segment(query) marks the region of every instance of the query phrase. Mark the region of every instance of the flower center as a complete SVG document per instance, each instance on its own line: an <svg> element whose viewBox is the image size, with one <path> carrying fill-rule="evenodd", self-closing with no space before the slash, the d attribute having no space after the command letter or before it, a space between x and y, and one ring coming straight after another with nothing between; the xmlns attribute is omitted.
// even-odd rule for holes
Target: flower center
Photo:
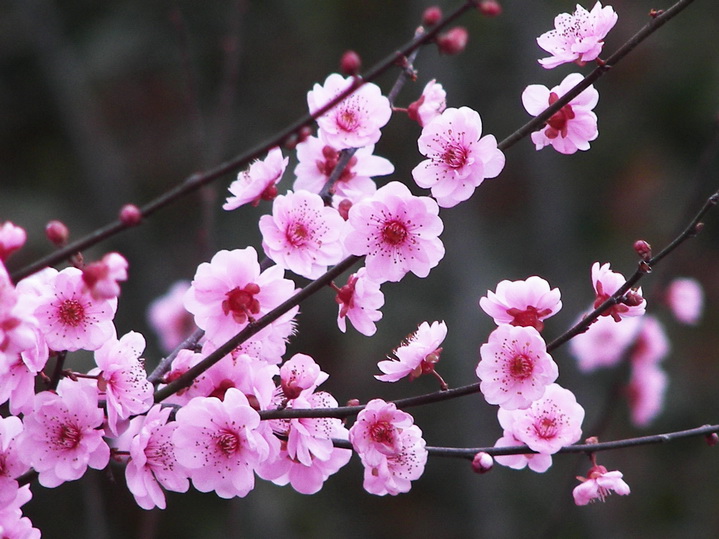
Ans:
<svg viewBox="0 0 719 539"><path fill-rule="evenodd" d="M236 323L240 324L245 323L248 319L252 320L252 315L259 313L260 309L260 305L258 300L254 296L260 292L260 287L254 283L249 283L243 288L237 287L226 293L226 298L222 303L222 308L225 315L231 314Z"/></svg>
<svg viewBox="0 0 719 539"><path fill-rule="evenodd" d="M372 440L378 443L388 445L392 445L394 436L394 430L391 424L386 421L378 421L371 426L369 430Z"/></svg>
<svg viewBox="0 0 719 539"><path fill-rule="evenodd" d="M62 323L67 326L76 327L82 323L85 318L85 310L83 306L79 301L72 299L63 301L58 310L58 315Z"/></svg>
<svg viewBox="0 0 719 539"><path fill-rule="evenodd" d="M73 449L78 445L82 437L82 434L76 426L64 424L60 427L57 439L57 443L61 446L67 449Z"/></svg>
<svg viewBox="0 0 719 539"><path fill-rule="evenodd" d="M445 147L444 152L441 156L443 163L449 167L454 169L458 169L466 166L468 153L467 148L462 146L453 144Z"/></svg>
<svg viewBox="0 0 719 539"><path fill-rule="evenodd" d="M555 419L546 417L542 417L540 420L534 423L534 429L537 435L541 438L545 439L549 439L553 438L557 435L558 429L557 424Z"/></svg>
<svg viewBox="0 0 719 539"><path fill-rule="evenodd" d="M507 314L513 316L513 320L509 323L513 326L533 327L538 331L542 331L544 326L542 320L541 322L540 317L545 317L552 313L550 309L544 309L539 312L535 306L529 306L524 310L520 310L516 308L507 309Z"/></svg>
<svg viewBox="0 0 719 539"><path fill-rule="evenodd" d="M240 446L240 440L234 432L223 432L216 438L216 445L219 450L227 456L229 456L237 452Z"/></svg>
<svg viewBox="0 0 719 539"><path fill-rule="evenodd" d="M574 113L571 105L567 104L558 111L547 120L547 127L545 134L548 138L552 139L558 136L565 137L567 136L567 122L575 118L575 113ZM556 102L559 98L555 92L551 92L548 102L551 105Z"/></svg>
<svg viewBox="0 0 719 539"><path fill-rule="evenodd" d="M336 122L339 128L344 131L353 132L358 129L360 122L355 110L344 108L336 116Z"/></svg>
<svg viewBox="0 0 719 539"><path fill-rule="evenodd" d="M523 354L514 356L510 361L509 368L511 376L516 379L525 379L532 375L533 369L533 362L530 358Z"/></svg>
<svg viewBox="0 0 719 539"><path fill-rule="evenodd" d="M285 234L288 242L295 247L300 247L306 244L308 239L310 238L310 234L306 226L303 223L295 222L289 224L286 229Z"/></svg>
<svg viewBox="0 0 719 539"><path fill-rule="evenodd" d="M382 236L384 241L392 245L398 245L404 242L408 234L407 229L404 224L397 220L393 220L386 223L382 230Z"/></svg>

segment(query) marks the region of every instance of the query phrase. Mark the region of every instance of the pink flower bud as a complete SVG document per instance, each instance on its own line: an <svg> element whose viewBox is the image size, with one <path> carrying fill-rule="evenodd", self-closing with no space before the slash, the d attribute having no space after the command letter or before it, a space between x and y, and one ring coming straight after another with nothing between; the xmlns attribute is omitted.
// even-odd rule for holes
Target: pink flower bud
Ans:
<svg viewBox="0 0 719 539"><path fill-rule="evenodd" d="M121 208L119 216L120 221L124 224L128 226L134 226L140 223L142 218L142 214L140 210L136 205L132 204L126 204Z"/></svg>
<svg viewBox="0 0 719 539"><path fill-rule="evenodd" d="M484 15L488 17L492 17L500 15L502 12L502 7L497 1L493 0L484 0L478 5L478 10Z"/></svg>
<svg viewBox="0 0 719 539"><path fill-rule="evenodd" d="M47 238L54 244L59 247L64 245L67 243L69 235L69 230L65 224L58 220L53 220L47 223L45 230Z"/></svg>
<svg viewBox="0 0 719 539"><path fill-rule="evenodd" d="M343 199L339 204L337 209L340 215L345 221L348 219L348 215L349 211L353 204L349 199Z"/></svg>
<svg viewBox="0 0 719 539"><path fill-rule="evenodd" d="M436 41L441 54L453 55L461 53L465 49L468 39L468 31L463 27L456 27L451 29L447 32L438 36Z"/></svg>
<svg viewBox="0 0 719 539"><path fill-rule="evenodd" d="M719 443L719 435L715 432L706 435L706 441L708 445L713 447Z"/></svg>
<svg viewBox="0 0 719 539"><path fill-rule="evenodd" d="M429 6L424 12L422 18L422 25L426 27L436 25L442 17L442 13L441 9L437 6Z"/></svg>
<svg viewBox="0 0 719 539"><path fill-rule="evenodd" d="M361 65L361 59L359 55L354 51L348 49L343 55L340 62L340 68L341 72L347 75L357 75L360 69Z"/></svg>
<svg viewBox="0 0 719 539"><path fill-rule="evenodd" d="M485 452L478 452L474 457L472 461L472 467L474 472L479 474L483 474L488 472L492 469L494 462L493 457L489 454Z"/></svg>
<svg viewBox="0 0 719 539"><path fill-rule="evenodd" d="M643 240L637 240L633 246L636 253L645 261L650 259L652 255L652 251L651 247L649 243Z"/></svg>

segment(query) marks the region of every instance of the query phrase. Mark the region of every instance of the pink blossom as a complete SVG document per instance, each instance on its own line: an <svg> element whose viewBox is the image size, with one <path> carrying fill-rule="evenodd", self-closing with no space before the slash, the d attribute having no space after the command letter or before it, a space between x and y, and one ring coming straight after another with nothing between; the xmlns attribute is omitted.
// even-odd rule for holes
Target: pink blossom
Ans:
<svg viewBox="0 0 719 539"><path fill-rule="evenodd" d="M190 335L195 326L192 315L184 307L183 298L190 285L189 281L182 280L174 283L166 294L154 300L150 305L147 312L148 321L159 337L162 348L166 352L170 352L186 338Z"/></svg>
<svg viewBox="0 0 719 539"><path fill-rule="evenodd" d="M504 155L497 147L496 139L492 134L481 138L482 124L479 113L467 107L457 108L448 108L438 117L425 126L418 140L419 152L428 158L413 169L412 174L417 185L424 188L431 188L431 192L441 207L452 207L469 198L484 179L496 177L504 167L505 159Z"/></svg>
<svg viewBox="0 0 719 539"><path fill-rule="evenodd" d="M548 454L538 453L528 453L526 454L502 455L497 455L494 457L495 461L502 465L516 470L520 470L528 467L533 471L537 473L543 473L551 467L552 463L552 456ZM497 440L494 447L512 447L526 445L516 438L512 432L505 430L503 436Z"/></svg>
<svg viewBox="0 0 719 539"><path fill-rule="evenodd" d="M79 349L96 350L108 340L116 336L113 320L117 305L117 299L95 299L86 290L81 271L73 266L53 274L43 291L34 312L48 346L55 351L65 350L74 351Z"/></svg>
<svg viewBox="0 0 719 539"><path fill-rule="evenodd" d="M442 114L446 108L446 93L441 84L436 82L436 79L432 79L425 86L419 99L408 106L407 111L410 118L417 121L423 127L425 126L435 118Z"/></svg>
<svg viewBox="0 0 719 539"><path fill-rule="evenodd" d="M657 364L663 360L669 352L670 348L670 343L663 326L655 317L648 315L640 319L639 330L636 339L631 351L630 359L633 365L641 363L652 364Z"/></svg>
<svg viewBox="0 0 719 539"><path fill-rule="evenodd" d="M37 348L45 344L39 332L38 322L32 314L32 297L28 299L22 289L18 291L13 285L2 261L0 259L0 374L4 371L3 366L12 363L19 354L24 351ZM41 366L36 370L41 370Z"/></svg>
<svg viewBox="0 0 719 539"><path fill-rule="evenodd" d="M592 84L548 119L545 125L540 131L535 131L530 136L538 151L548 145L552 145L556 151L565 154L572 154L579 150L585 151L590 148L589 142L598 137L597 118L592 109L596 106L599 96ZM529 85L522 94L522 101L525 108L530 115L537 116L584 79L579 73L571 73L559 85L550 90L546 87L541 85Z"/></svg>
<svg viewBox="0 0 719 539"><path fill-rule="evenodd" d="M180 349L172 361L170 370L166 373L162 380L165 383L170 383L178 378L203 359L207 355L204 353L198 353L188 349ZM163 403L169 403L179 405L184 405L195 396L189 393L194 387L194 385L189 388L185 388L181 389L163 401Z"/></svg>
<svg viewBox="0 0 719 539"><path fill-rule="evenodd" d="M702 314L704 301L704 295L701 285L697 280L689 278L677 278L672 281L666 291L666 301L675 317L679 322L690 325L697 324Z"/></svg>
<svg viewBox="0 0 719 539"><path fill-rule="evenodd" d="M84 284L94 299L110 299L117 298L120 294L120 290L119 281L123 281L127 280L127 272L128 262L120 253L113 252L107 254L99 261L89 264L82 269L82 276Z"/></svg>
<svg viewBox="0 0 719 539"><path fill-rule="evenodd" d="M365 263L368 278L380 283L387 281L399 281L410 271L419 277L426 277L432 267L436 266L444 255L444 247L438 236L443 231L443 224L438 215L439 209L436 203L429 197L414 197L403 183L391 182L378 190L374 196L352 206L349 212L348 231L345 241L346 250L355 255L366 255Z"/></svg>
<svg viewBox="0 0 719 539"><path fill-rule="evenodd" d="M488 291L486 296L481 298L479 302L480 306L487 314L493 318L496 324L510 324L514 326L530 326L541 332L543 328L543 321L557 313L562 308L561 294L558 288L551 289L547 281L537 276L531 276L525 280L512 281L504 280L497 284L496 292Z"/></svg>
<svg viewBox="0 0 719 539"><path fill-rule="evenodd" d="M130 457L125 472L127 485L139 506L148 510L154 507L165 509L166 505L164 494L161 487L174 492L186 492L190 486L186 471L176 461L172 439L172 434L178 426L177 422L166 423L172 408L162 408L157 404L149 410L138 434L133 437L129 447Z"/></svg>
<svg viewBox="0 0 719 539"><path fill-rule="evenodd" d="M372 336L376 331L375 322L382 318L382 313L378 310L384 305L384 295L381 291L379 284L367 278L366 273L366 268L362 267L348 278L347 284L338 289L335 299L339 306L337 321L340 330L346 333L346 319L350 320L357 331L367 336Z"/></svg>
<svg viewBox="0 0 719 539"><path fill-rule="evenodd" d="M378 362L378 368L385 374L374 376L379 380L387 382L395 382L407 376L412 380L423 374L434 370L434 365L438 362L442 349L440 345L447 335L447 328L445 323L436 321L431 324L424 322L419 325L417 330L408 337L394 352L395 359L390 359Z"/></svg>
<svg viewBox="0 0 719 539"><path fill-rule="evenodd" d="M207 338L218 343L224 343L240 331L252 320L259 318L286 300L294 293L295 287L293 282L283 278L284 270L276 265L261 272L256 251L251 247L230 251L222 250L215 254L210 263L202 263L198 268L191 286L185 295L185 308L194 315L197 326L204 330ZM273 324L281 324L292 319L299 309L294 307Z"/></svg>
<svg viewBox="0 0 719 539"><path fill-rule="evenodd" d="M290 191L285 195L278 196L274 201L272 215L263 215L260 219L259 226L263 238L262 245L266 254L281 267L310 279L315 279L327 271L328 266L338 263L344 257L340 236L344 223L336 209L326 206L319 195L305 191L294 192Z"/></svg>
<svg viewBox="0 0 719 539"><path fill-rule="evenodd" d="M391 119L391 109L389 100L383 96L379 87L372 83L365 83L334 107L317 119L320 140L338 150L349 148L357 148L376 143L382 135L380 129ZM310 114L313 114L352 85L354 79L350 77L344 78L336 73L328 76L323 86L316 84L307 96Z"/></svg>
<svg viewBox="0 0 719 539"><path fill-rule="evenodd" d="M305 494L313 494L319 491L329 476L335 473L348 462L352 454L351 450L334 447L331 438L347 440L348 432L342 425L341 420L333 418L300 418L288 420L276 420L272 422L274 431L287 437L277 458L273 460L263 462L258 470L258 475L279 485L291 484L296 491ZM317 392L305 397L300 397L287 403L289 408L316 408L337 407L337 401L326 392Z"/></svg>
<svg viewBox="0 0 719 539"><path fill-rule="evenodd" d="M507 410L524 409L543 396L546 387L558 378L558 367L546 350L546 344L538 332L532 327L519 327L503 324L490 334L488 342L480 347L481 359L476 368L476 374L481 380L480 389L488 403L498 405Z"/></svg>
<svg viewBox="0 0 719 539"><path fill-rule="evenodd" d="M28 471L29 467L22 459L18 451L16 441L23 429L23 425L20 419L14 416L0 417L0 508L6 507L14 501L18 494L19 485L16 478Z"/></svg>
<svg viewBox="0 0 719 539"><path fill-rule="evenodd" d="M228 189L233 196L227 197L223 209L230 211L249 203L256 207L261 200L273 200L277 194L276 184L280 181L290 158L283 158L280 148L276 147L269 151L265 159L254 161L248 169L239 173L237 179L231 183Z"/></svg>
<svg viewBox="0 0 719 539"><path fill-rule="evenodd" d="M39 473L39 483L52 489L66 481L76 480L84 474L88 467L95 469L102 469L108 464L110 453L109 448L103 439L102 425L104 420L104 414L98 406L97 389L91 385L79 382L74 382L66 378L59 382L56 393L44 391L36 395L32 412L24 417L25 430L17 442L22 458Z"/></svg>
<svg viewBox="0 0 719 539"><path fill-rule="evenodd" d="M598 307L611 296L621 287L625 284L626 280L622 274L611 271L609 262L600 266L599 262L595 262L592 267L591 272L592 280L596 296L594 303L594 308ZM646 306L646 300L641 297L642 292L639 288L629 292L623 297L630 301L619 302L603 312L601 316L611 316L617 322L626 317L642 316L645 312Z"/></svg>
<svg viewBox="0 0 719 539"><path fill-rule="evenodd" d="M633 424L639 427L647 427L662 410L666 391L668 384L668 375L655 363L639 363L632 365L631 375L626 392L630 410L630 417Z"/></svg>
<svg viewBox="0 0 719 539"><path fill-rule="evenodd" d="M628 348L634 341L641 325L641 318L624 318L618 323L607 317L600 317L591 324L587 330L571 339L569 343L570 351L577 361L579 369L585 372L589 372L600 367L610 367L616 365L623 357Z"/></svg>
<svg viewBox="0 0 719 539"><path fill-rule="evenodd" d="M579 5L573 14L563 13L555 18L555 29L545 33L537 38L537 42L541 48L550 53L551 57L540 59L539 63L548 70L565 63L575 62L580 65L596 59L601 52L604 38L615 24L618 18L611 6L602 7L601 3L597 2L590 12Z"/></svg>
<svg viewBox="0 0 719 539"><path fill-rule="evenodd" d="M147 374L144 368L144 360L140 358L145 346L145 338L137 332L130 332L118 339L108 340L102 347L95 352L95 361L99 368L90 372L98 375L98 390L105 395L109 430L114 436L120 433L118 421L127 420L130 416L141 414L149 410L153 403L153 394L154 388L147 378Z"/></svg>
<svg viewBox="0 0 719 539"><path fill-rule="evenodd" d="M583 408L577 402L573 393L555 383L548 385L541 399L535 400L527 409L509 410L499 407L498 418L501 426L512 435L531 449L540 453L551 454L555 453L564 446L574 443L581 438L581 426L585 413Z"/></svg>
<svg viewBox="0 0 719 539"><path fill-rule="evenodd" d="M223 400L213 397L200 397L193 399L176 413L177 428L172 435L177 460L188 472L195 488L203 492L215 491L221 498L244 497L254 488L254 469L269 456L270 449L266 440L257 430L260 424L259 414L249 404L247 399L241 391L231 387L226 392Z"/></svg>
<svg viewBox="0 0 719 539"><path fill-rule="evenodd" d="M394 403L387 403L380 399L374 399L359 413L356 421L349 432L349 439L362 461L364 468L364 487L369 493L377 495L393 495L410 491L412 481L418 479L423 473L428 453L426 449L421 430L414 423L411 415L396 409Z"/></svg>
<svg viewBox="0 0 719 539"><path fill-rule="evenodd" d="M596 465L589 470L588 478L580 477L576 478L582 482L573 491L573 495L576 505L582 506L594 501L599 500L604 501L606 496L610 495L613 491L620 495L626 495L630 494L630 489L626 482L622 479L623 475L620 471L614 471L608 472L604 466Z"/></svg>
<svg viewBox="0 0 719 539"><path fill-rule="evenodd" d="M42 533L37 529L32 527L32 523L29 518L23 516L20 507L29 501L33 497L28 484L16 491L17 495L14 500L10 501L7 505L0 506L0 533L4 539L40 539Z"/></svg>
<svg viewBox="0 0 719 539"><path fill-rule="evenodd" d="M394 172L394 166L389 160L372 154L375 146L371 144L358 149L329 191L333 196L333 204L336 208L342 200L347 199L354 203L373 195L377 188L372 178L378 176L384 176ZM309 137L297 145L297 154L298 164L294 170L296 177L293 188L297 191L304 190L319 194L325 186L341 155L339 151L315 137Z"/></svg>
<svg viewBox="0 0 719 539"><path fill-rule="evenodd" d="M15 225L11 221L7 221L0 225L0 261L5 261L14 252L21 248L26 243L26 233L24 229Z"/></svg>
<svg viewBox="0 0 719 539"><path fill-rule="evenodd" d="M33 400L35 395L35 378L37 374L42 368L35 370L31 369L23 359L24 354L20 355L16 353L14 361L5 363L4 365L0 366L0 370L5 369L0 375L0 403L4 403L10 400L10 409L11 413L16 415L21 413L26 414L32 411ZM47 353L44 358L47 359Z"/></svg>
<svg viewBox="0 0 719 539"><path fill-rule="evenodd" d="M297 354L293 356L282 365L279 370L280 374L281 386L284 397L288 399L294 399L300 396L303 392L307 392L311 393L316 387L328 379L329 375L321 370L320 366L315 362L313 358L305 354Z"/></svg>

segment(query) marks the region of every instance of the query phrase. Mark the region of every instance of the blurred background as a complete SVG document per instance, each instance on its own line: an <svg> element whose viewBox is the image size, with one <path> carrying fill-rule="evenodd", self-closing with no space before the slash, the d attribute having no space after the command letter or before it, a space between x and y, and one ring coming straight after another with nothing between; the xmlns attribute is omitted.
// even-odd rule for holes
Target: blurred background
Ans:
<svg viewBox="0 0 719 539"><path fill-rule="evenodd" d="M5 0L0 8L0 217L27 228L29 244L9 261L14 270L53 250L43 231L50 219L62 219L76 239L113 220L124 202L142 205L190 176L252 147L306 113L306 91L338 69L339 58L347 48L359 52L367 68L410 39L428 2L369 0L157 1ZM634 240L645 239L658 249L668 243L719 184L717 124L719 109L719 3L699 0L652 36L597 83L599 134L590 151L564 157L548 147L538 153L527 138L506 151L507 165L499 178L485 181L470 201L444 212L446 256L431 276L383 286L386 302L376 336L338 332L333 292L320 293L302 305L298 334L287 351L311 354L331 376L323 387L339 400L405 397L437 390L433 379L386 384L374 380L378 363L423 321L445 320L449 329L439 370L452 387L474 383L478 351L494 324L478 307L478 299L501 280L540 275L562 291L563 310L545 324L546 339L560 335L593 300L589 269L595 260L629 276L635 269ZM715 537L719 531L719 451L700 438L601 454L600 463L623 472L633 494L586 507L574 507L570 491L591 464L585 456L558 456L544 475L500 467L479 477L465 460L430 459L424 476L403 496L378 498L362 491L362 469L356 457L312 497L261 481L245 499L223 500L210 493L169 494L166 511L138 509L125 487L123 469L88 473L82 480L53 489L33 488L34 498L23 510L46 537L120 538L333 537ZM719 213L709 214L703 234L687 243L643 282L649 308L666 326L673 347L663 366L671 378L663 413L645 430L631 426L625 401L611 390L626 381L626 367L581 374L565 346L552 354L560 367L560 384L573 390L586 410L585 433L609 440L719 423L719 310ZM459 56L441 57L433 46L422 50L416 62L418 81L405 87L396 104L403 107L418 98L425 83L434 77L447 89L449 106L469 106L480 112L485 131L502 140L529 119L519 99L527 84L557 85L571 71L590 72L591 67L564 66L547 72L535 61L545 55L534 39L552 27L555 14L574 11L576 2L503 0L501 17L486 19L473 10L460 21L471 33L467 49ZM114 249L130 261L130 280L124 285L116 321L119 335L135 329L148 337L147 364L152 367L163 354L146 320L147 305L179 279L191 279L197 265L221 248L261 247L257 219L271 209L267 203L229 213L221 210L232 174L159 212L148 221L84 253L91 261ZM410 410L431 446L491 447L501 434L494 408L477 395ZM708 304L701 324L693 328L676 324L661 304L661 289L673 276L693 276L704 285ZM375 150L395 163L394 179L411 183L411 169L422 159L416 148L419 126L396 113ZM611 3L620 19L606 41L605 58L647 22L649 9L670 7L669 0L618 0ZM398 74L392 71L377 82L387 92ZM291 187L293 160L279 189ZM434 3L448 10L460 2L445 0ZM602 432L587 431L601 421Z"/></svg>

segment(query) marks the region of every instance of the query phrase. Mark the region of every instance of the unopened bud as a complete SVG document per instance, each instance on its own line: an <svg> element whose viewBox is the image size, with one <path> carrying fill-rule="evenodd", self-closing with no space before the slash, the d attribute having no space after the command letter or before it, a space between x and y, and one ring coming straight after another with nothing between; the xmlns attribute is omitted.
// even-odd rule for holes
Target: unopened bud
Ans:
<svg viewBox="0 0 719 539"><path fill-rule="evenodd" d="M429 6L424 12L422 18L422 25L426 27L432 26L438 23L442 17L442 12L439 6Z"/></svg>
<svg viewBox="0 0 719 539"><path fill-rule="evenodd" d="M641 305L644 300L641 294L634 291L630 291L622 298L621 303L622 303L628 306L633 307Z"/></svg>
<svg viewBox="0 0 719 539"><path fill-rule="evenodd" d="M719 433L718 435L715 431L714 433L710 433L706 435L706 441L708 445L713 447L714 446L718 444L719 444Z"/></svg>
<svg viewBox="0 0 719 539"><path fill-rule="evenodd" d="M141 210L137 206L133 204L125 204L121 209L119 214L119 218L122 223L128 226L134 226L140 223L142 216Z"/></svg>
<svg viewBox="0 0 719 539"><path fill-rule="evenodd" d="M652 256L652 251L651 247L649 243L643 240L637 240L633 246L636 253L644 260L649 260Z"/></svg>
<svg viewBox="0 0 719 539"><path fill-rule="evenodd" d="M342 73L353 76L358 74L361 66L361 59L359 55L354 51L348 49L343 55L340 61L340 69Z"/></svg>
<svg viewBox="0 0 719 539"><path fill-rule="evenodd" d="M478 10L484 15L488 17L492 17L500 15L502 12L502 7L497 1L493 0L482 0L478 6Z"/></svg>
<svg viewBox="0 0 719 539"><path fill-rule="evenodd" d="M349 199L343 199L338 205L337 209L341 217L346 221L348 220L348 214L353 204Z"/></svg>
<svg viewBox="0 0 719 539"><path fill-rule="evenodd" d="M45 228L46 237L54 244L59 247L66 245L69 237L69 230L65 224L58 220L53 220L48 222Z"/></svg>
<svg viewBox="0 0 719 539"><path fill-rule="evenodd" d="M468 31L463 27L455 27L445 33L438 36L436 41L441 54L453 55L461 53L466 47L468 39Z"/></svg>
<svg viewBox="0 0 719 539"><path fill-rule="evenodd" d="M359 400L355 398L356 399L349 399L347 402L347 406L356 406L360 405L360 401Z"/></svg>
<svg viewBox="0 0 719 539"><path fill-rule="evenodd" d="M489 454L485 452L478 452L474 457L472 461L472 467L474 472L479 474L483 474L488 472L492 469L494 462L493 457Z"/></svg>

